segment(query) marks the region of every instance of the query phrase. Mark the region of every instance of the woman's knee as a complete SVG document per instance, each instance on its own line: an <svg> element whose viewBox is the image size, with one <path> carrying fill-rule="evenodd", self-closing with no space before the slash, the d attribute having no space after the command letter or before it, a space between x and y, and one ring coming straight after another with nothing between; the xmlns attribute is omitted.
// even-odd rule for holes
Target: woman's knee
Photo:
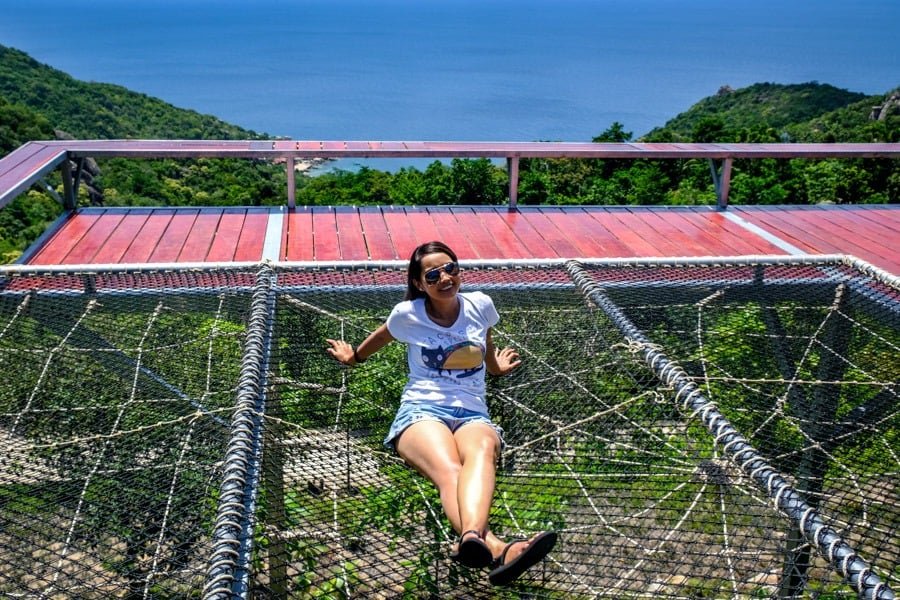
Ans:
<svg viewBox="0 0 900 600"><path fill-rule="evenodd" d="M478 456L490 460L495 460L499 458L500 446L499 436L491 426L481 423L473 423L459 429L456 433L457 445L462 461Z"/></svg>
<svg viewBox="0 0 900 600"><path fill-rule="evenodd" d="M443 424L430 421L423 421L412 425L399 436L396 445L398 453L407 462L437 484L439 480L455 477L461 468L461 463L452 434Z"/></svg>

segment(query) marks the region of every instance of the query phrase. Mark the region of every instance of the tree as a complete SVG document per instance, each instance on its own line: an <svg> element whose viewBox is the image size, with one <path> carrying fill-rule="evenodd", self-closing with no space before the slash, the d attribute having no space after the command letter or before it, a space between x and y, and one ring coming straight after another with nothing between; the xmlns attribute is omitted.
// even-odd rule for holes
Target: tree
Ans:
<svg viewBox="0 0 900 600"><path fill-rule="evenodd" d="M596 143L611 142L618 143L631 141L633 133L629 131L627 133L624 129L624 125L618 121L614 121L607 130L592 139L592 142Z"/></svg>

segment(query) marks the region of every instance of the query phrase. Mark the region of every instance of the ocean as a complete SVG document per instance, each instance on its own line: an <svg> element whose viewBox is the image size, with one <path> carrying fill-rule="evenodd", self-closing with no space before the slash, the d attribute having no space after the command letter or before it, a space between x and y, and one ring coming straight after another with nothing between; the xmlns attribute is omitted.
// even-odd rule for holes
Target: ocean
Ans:
<svg viewBox="0 0 900 600"><path fill-rule="evenodd" d="M727 85L737 89L757 82L798 83L816 81L867 94L884 93L900 85L900 2L894 0L451 0L85 0L0 0L0 44L21 49L36 59L84 80L117 84L261 133L298 139L531 141L538 140L588 141L618 121L637 138Z"/></svg>

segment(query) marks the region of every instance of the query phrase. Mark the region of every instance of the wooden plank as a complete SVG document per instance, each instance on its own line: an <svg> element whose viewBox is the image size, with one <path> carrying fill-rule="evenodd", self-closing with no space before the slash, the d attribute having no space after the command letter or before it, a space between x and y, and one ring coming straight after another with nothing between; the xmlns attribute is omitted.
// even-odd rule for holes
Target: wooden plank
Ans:
<svg viewBox="0 0 900 600"><path fill-rule="evenodd" d="M96 263L95 256L106 244L110 236L124 217L122 213L102 211L93 225L77 243L72 246L71 250L60 264L85 264Z"/></svg>
<svg viewBox="0 0 900 600"><path fill-rule="evenodd" d="M666 243L655 229L646 224L642 216L634 213L626 207L610 207L606 210L609 221L604 217L608 229L615 232L618 239L633 251L633 257L654 257L678 255L677 249ZM594 218L598 218L598 214L593 214Z"/></svg>
<svg viewBox="0 0 900 600"><path fill-rule="evenodd" d="M399 258L392 241L380 207L363 206L359 208L359 214L369 256L374 260L394 260Z"/></svg>
<svg viewBox="0 0 900 600"><path fill-rule="evenodd" d="M218 223L216 231L205 259L210 262L229 262L234 260L235 254L246 217L246 209L236 207L224 208Z"/></svg>
<svg viewBox="0 0 900 600"><path fill-rule="evenodd" d="M0 190L10 187L40 172L60 154L60 149L55 147L42 146L38 144L22 146L21 152L15 152L5 157L0 163L2 170L0 174Z"/></svg>
<svg viewBox="0 0 900 600"><path fill-rule="evenodd" d="M636 209L632 211L640 217L646 225L658 231L659 237L650 242L661 249L664 244L667 249L667 256L703 256L709 254L709 250L691 236L686 234L673 224L669 215L664 216L655 210L648 210Z"/></svg>
<svg viewBox="0 0 900 600"><path fill-rule="evenodd" d="M403 206L384 206L381 210L386 226L396 253L401 260L407 260L410 256L418 244L417 234L412 225Z"/></svg>
<svg viewBox="0 0 900 600"><path fill-rule="evenodd" d="M511 232L519 239L524 246L526 257L539 258L558 258L559 254L546 241L530 222L527 214L523 214L520 209L498 209L495 210L498 218L502 219Z"/></svg>
<svg viewBox="0 0 900 600"><path fill-rule="evenodd" d="M248 208L244 221L241 233L236 246L234 258L236 262L261 261L268 220L268 211L264 208Z"/></svg>
<svg viewBox="0 0 900 600"><path fill-rule="evenodd" d="M895 204L891 205L857 205L838 205L843 211L855 214L862 217L875 218L879 218L886 217L894 225L900 225L900 205Z"/></svg>
<svg viewBox="0 0 900 600"><path fill-rule="evenodd" d="M119 263L131 244L137 240L140 231L150 214L150 210L122 208L107 210L107 214L114 211L119 213L122 217L103 245L93 257L93 262L97 264L114 264Z"/></svg>
<svg viewBox="0 0 900 600"><path fill-rule="evenodd" d="M286 213L281 258L288 260L405 260L416 245L435 238L447 242L463 259L496 259L578 257L728 256L738 254L784 255L783 250L708 207L519 207L459 207L322 207L297 209ZM179 209L116 208L103 210L83 209L64 222L29 262L33 264L72 264L89 263L260 260L270 209L249 209L254 217L247 219L246 209ZM896 248L900 221L900 210L891 206L770 207L732 207L728 210L806 252L851 254L895 273L900 262Z"/></svg>
<svg viewBox="0 0 900 600"><path fill-rule="evenodd" d="M529 223L540 235L545 242L552 248L559 258L579 258L581 254L577 247L572 244L557 228L538 207L519 207L521 214L527 218Z"/></svg>
<svg viewBox="0 0 900 600"><path fill-rule="evenodd" d="M490 234L481 221L469 208L461 207L452 207L451 210L459 223L461 228L465 231L473 251L479 258L488 259L492 259L505 258ZM460 255L460 259L464 258Z"/></svg>
<svg viewBox="0 0 900 600"><path fill-rule="evenodd" d="M739 240L748 247L748 254L760 254L764 255L769 254L784 254L784 250L779 248L764 238L742 227L738 224L725 217L721 212L714 210L707 213L706 217L711 224L723 231L725 235L731 236L734 240Z"/></svg>
<svg viewBox="0 0 900 600"><path fill-rule="evenodd" d="M62 262L76 244L83 238L100 216L100 212L76 212L47 243L44 247L34 258L30 263L45 265L64 264Z"/></svg>
<svg viewBox="0 0 900 600"><path fill-rule="evenodd" d="M14 264L31 264L34 258L44 247L61 229L73 214L73 211L64 211L45 227L45 229L22 253Z"/></svg>
<svg viewBox="0 0 900 600"><path fill-rule="evenodd" d="M789 217L790 213L782 209L777 210L760 206L751 207L747 206L735 207L746 220L764 229L783 240L808 253L842 253L840 247L825 239L822 239L794 224Z"/></svg>
<svg viewBox="0 0 900 600"><path fill-rule="evenodd" d="M565 236L569 243L577 249L578 257L590 258L601 257L605 255L604 248L594 240L583 224L579 224L577 219L570 210L555 206L542 206L540 210L553 225ZM590 224L594 223L585 217L585 221Z"/></svg>
<svg viewBox="0 0 900 600"><path fill-rule="evenodd" d="M33 146L41 146L38 144L30 143L0 160L0 208L5 206L66 160L66 154L59 148L42 148L37 152L33 152Z"/></svg>
<svg viewBox="0 0 900 600"><path fill-rule="evenodd" d="M890 208L886 206L860 211L857 216L862 215L866 218L875 220L877 229L875 229L876 234L880 234L883 242L890 251L889 260L883 263L874 263L895 275L900 276L900 244L898 240L900 236L900 207Z"/></svg>
<svg viewBox="0 0 900 600"><path fill-rule="evenodd" d="M846 222L846 227L872 241L883 243L897 241L900 236L900 210L893 210L888 208L880 210L867 208L859 205L835 205L835 212L839 214L833 218Z"/></svg>
<svg viewBox="0 0 900 600"><path fill-rule="evenodd" d="M369 256L364 237L362 225L357 209L353 206L339 206L334 209L341 258L345 260L368 260Z"/></svg>
<svg viewBox="0 0 900 600"><path fill-rule="evenodd" d="M285 235L282 242L282 259L292 261L311 261L315 258L314 249L312 210L308 207L297 207L288 211L285 227Z"/></svg>
<svg viewBox="0 0 900 600"><path fill-rule="evenodd" d="M411 206L403 207L413 233L413 245L405 253L406 256L410 256L416 247L424 243L438 239L439 235L429 212L426 207Z"/></svg>
<svg viewBox="0 0 900 600"><path fill-rule="evenodd" d="M160 238L149 259L150 263L167 263L176 261L199 213L198 209L177 209L173 215L165 231Z"/></svg>
<svg viewBox="0 0 900 600"><path fill-rule="evenodd" d="M453 209L446 206L432 206L427 209L437 231L436 238L449 246L457 255L461 259L467 259L477 256L469 241L469 234L458 220Z"/></svg>
<svg viewBox="0 0 900 600"><path fill-rule="evenodd" d="M144 223L138 235L123 255L121 261L123 263L147 263L175 213L173 209L154 209Z"/></svg>
<svg viewBox="0 0 900 600"><path fill-rule="evenodd" d="M653 209L632 206L624 207L625 211L616 214L635 229L653 249L651 256L671 257L676 256L688 256L700 254L696 248L686 248L684 243L671 239L669 226L661 226L661 220L657 218ZM631 216L625 217L627 212Z"/></svg>
<svg viewBox="0 0 900 600"><path fill-rule="evenodd" d="M203 209L197 217L177 258L177 262L201 262L205 261L216 233L223 211L219 209Z"/></svg>
<svg viewBox="0 0 900 600"><path fill-rule="evenodd" d="M0 159L0 182L7 184L15 182L19 180L33 170L33 164L41 160L33 160L48 150L47 147L42 144L35 142L28 142L14 150Z"/></svg>
<svg viewBox="0 0 900 600"><path fill-rule="evenodd" d="M533 257L514 231L510 228L509 223L503 218L503 214L507 212L507 208L487 207L471 207L473 212L483 225L500 250L502 258L529 258Z"/></svg>
<svg viewBox="0 0 900 600"><path fill-rule="evenodd" d="M310 151L317 151L322 149L323 145L321 142L309 140L309 141L288 142L294 144L295 149L299 150Z"/></svg>
<svg viewBox="0 0 900 600"><path fill-rule="evenodd" d="M327 261L341 260L339 241L338 238L336 221L333 207L317 207L312 207L312 217L314 248L314 260Z"/></svg>
<svg viewBox="0 0 900 600"><path fill-rule="evenodd" d="M612 257L616 258L632 256L632 252L628 245L622 243L616 235L599 221L593 219L587 207L571 207L571 209L563 208L562 213L571 216L566 223L566 227L581 239L585 240L581 247L592 253L591 256L599 258Z"/></svg>
<svg viewBox="0 0 900 600"><path fill-rule="evenodd" d="M863 214L867 214L868 212L875 213L876 218L884 220L885 223L889 223L895 232L896 231L900 230L900 205L896 208L881 207L875 208L871 208Z"/></svg>
<svg viewBox="0 0 900 600"><path fill-rule="evenodd" d="M813 232L819 237L840 241L838 245L847 253L874 262L876 257L882 260L889 259L891 252L880 242L874 242L867 238L863 230L854 230L848 221L839 219L840 213L830 210L823 210L813 211L800 209L791 212L798 224L809 232Z"/></svg>
<svg viewBox="0 0 900 600"><path fill-rule="evenodd" d="M729 256L755 253L753 246L743 241L742 236L731 235L727 234L720 228L715 226L711 220L706 218L712 213L708 211L701 213L688 207L661 207L655 211L657 217L689 239L695 244L693 248L696 256Z"/></svg>

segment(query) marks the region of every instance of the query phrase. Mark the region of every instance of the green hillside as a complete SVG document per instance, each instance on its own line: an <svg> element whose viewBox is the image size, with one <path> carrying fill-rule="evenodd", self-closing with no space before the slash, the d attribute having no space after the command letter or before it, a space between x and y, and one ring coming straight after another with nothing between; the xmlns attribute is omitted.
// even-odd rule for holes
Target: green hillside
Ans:
<svg viewBox="0 0 900 600"><path fill-rule="evenodd" d="M792 138L812 142L900 142L900 91L896 90L884 95L868 97L845 106L812 118L804 122L790 125L787 129ZM878 115L874 116L877 109Z"/></svg>
<svg viewBox="0 0 900 600"><path fill-rule="evenodd" d="M212 116L178 108L161 100L116 85L78 81L62 71L40 63L21 51L0 45L0 97L37 112L49 121L54 129L62 130L78 139L117 139L134 138L157 139L253 139L267 136L229 124Z"/></svg>
<svg viewBox="0 0 900 600"><path fill-rule="evenodd" d="M737 130L748 128L768 127L781 130L788 126L803 123L866 98L865 94L850 92L826 84L810 83L787 85L768 83L759 83L735 91L725 85L714 95L703 99L659 128L651 131L646 138L654 139L665 133L678 140L692 140L699 125L709 119L716 119L726 123L729 128Z"/></svg>

